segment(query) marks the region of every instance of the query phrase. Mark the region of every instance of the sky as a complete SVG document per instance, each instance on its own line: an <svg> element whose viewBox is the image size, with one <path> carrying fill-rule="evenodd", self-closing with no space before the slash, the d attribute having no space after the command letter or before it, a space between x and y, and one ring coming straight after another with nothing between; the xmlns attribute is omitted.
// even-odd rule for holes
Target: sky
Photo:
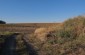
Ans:
<svg viewBox="0 0 85 55"><path fill-rule="evenodd" d="M62 22L72 17L74 17L80 15L85 15L85 0L0 0L0 20L6 21L8 23L35 23L50 22Z"/></svg>

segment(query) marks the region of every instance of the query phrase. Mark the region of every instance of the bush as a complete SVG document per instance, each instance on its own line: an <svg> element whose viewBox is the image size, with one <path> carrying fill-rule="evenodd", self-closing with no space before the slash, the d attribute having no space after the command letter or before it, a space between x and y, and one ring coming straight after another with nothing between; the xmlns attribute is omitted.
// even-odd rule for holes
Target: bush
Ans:
<svg viewBox="0 0 85 55"><path fill-rule="evenodd" d="M84 54L85 50L84 52L85 47L84 49L85 43L84 44L85 40L85 17L83 16L79 16L77 17L73 18L75 19L70 19L64 22L63 25L62 29L56 30L56 35L57 39L56 40L58 45L59 43L61 48L59 49L60 53L59 55L61 54L62 55L67 55L72 54L73 55L77 55L76 52L83 52L78 54L83 54L84 55L85 53ZM80 48L81 50L82 51L79 50Z"/></svg>
<svg viewBox="0 0 85 55"><path fill-rule="evenodd" d="M1 20L0 19L0 24L6 24L6 22Z"/></svg>

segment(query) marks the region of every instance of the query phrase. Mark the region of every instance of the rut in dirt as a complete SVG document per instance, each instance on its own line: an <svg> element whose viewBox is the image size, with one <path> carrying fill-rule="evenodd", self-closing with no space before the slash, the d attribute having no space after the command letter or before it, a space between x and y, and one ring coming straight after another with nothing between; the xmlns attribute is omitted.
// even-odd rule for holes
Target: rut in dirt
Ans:
<svg viewBox="0 0 85 55"><path fill-rule="evenodd" d="M2 52L0 55L18 55L17 51L16 50L16 45L17 47L16 40L17 35L15 34L14 34L10 36L5 39L5 42L3 47ZM31 44L30 45L28 41L27 43L27 40L23 35L22 39L24 43L25 47L26 45L26 50L27 54L25 55L38 55L37 52Z"/></svg>
<svg viewBox="0 0 85 55"><path fill-rule="evenodd" d="M6 38L3 48L1 55L17 55L16 48L16 36L18 35L11 35L10 37Z"/></svg>

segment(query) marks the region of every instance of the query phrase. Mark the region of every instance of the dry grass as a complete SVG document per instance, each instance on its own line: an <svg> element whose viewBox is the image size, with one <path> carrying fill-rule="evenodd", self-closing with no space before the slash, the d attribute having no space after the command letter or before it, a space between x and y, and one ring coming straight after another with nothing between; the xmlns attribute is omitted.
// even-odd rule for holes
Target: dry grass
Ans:
<svg viewBox="0 0 85 55"><path fill-rule="evenodd" d="M41 41L45 41L47 33L48 33L47 28L40 28L36 29L34 33L35 37L41 40Z"/></svg>
<svg viewBox="0 0 85 55"><path fill-rule="evenodd" d="M64 25L60 24L55 24L57 25L53 25L48 27L41 28L43 27L39 28L37 28L34 32L35 37L41 40L42 41L46 41L47 37L47 35L49 35L54 32L58 29L62 29L60 28Z"/></svg>
<svg viewBox="0 0 85 55"><path fill-rule="evenodd" d="M3 32L9 31L12 32L22 32L29 33L33 33L36 28L40 28L43 27L43 28L55 25L60 24L58 23L22 23L18 24L0 24L0 31Z"/></svg>
<svg viewBox="0 0 85 55"><path fill-rule="evenodd" d="M38 52L39 54L40 55L85 55L85 17L80 16L78 17L73 18L75 19L70 19L66 21L61 24L55 26L43 28L36 29L35 33L38 33L36 34L40 36L38 37L39 36L35 36L39 38L36 39L40 39L41 41L41 42L38 40L34 40L35 38L34 36L32 40L32 37L30 41L34 44L35 47L36 45L37 49L39 48ZM50 34L52 36L49 37L46 35ZM42 42L43 38L45 40L43 44Z"/></svg>

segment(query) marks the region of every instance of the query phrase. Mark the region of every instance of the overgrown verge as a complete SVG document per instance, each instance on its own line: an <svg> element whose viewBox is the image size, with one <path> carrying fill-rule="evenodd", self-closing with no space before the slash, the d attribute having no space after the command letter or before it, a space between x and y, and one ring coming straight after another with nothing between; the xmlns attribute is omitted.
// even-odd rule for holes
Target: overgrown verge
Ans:
<svg viewBox="0 0 85 55"><path fill-rule="evenodd" d="M43 35L43 37L47 38L45 39L47 40L43 41L40 39L38 39L42 37L35 38L38 37L33 34L31 35L29 40L31 44L32 43L34 45L39 55L85 55L85 17L83 16L77 16L79 17L75 17L68 20L62 23L62 25L56 26L55 25L56 29L56 30L53 31L55 32L51 31L53 32L49 31L51 32L47 32L48 30L46 32L46 29L45 29L46 33L48 33L44 35L46 36Z"/></svg>

